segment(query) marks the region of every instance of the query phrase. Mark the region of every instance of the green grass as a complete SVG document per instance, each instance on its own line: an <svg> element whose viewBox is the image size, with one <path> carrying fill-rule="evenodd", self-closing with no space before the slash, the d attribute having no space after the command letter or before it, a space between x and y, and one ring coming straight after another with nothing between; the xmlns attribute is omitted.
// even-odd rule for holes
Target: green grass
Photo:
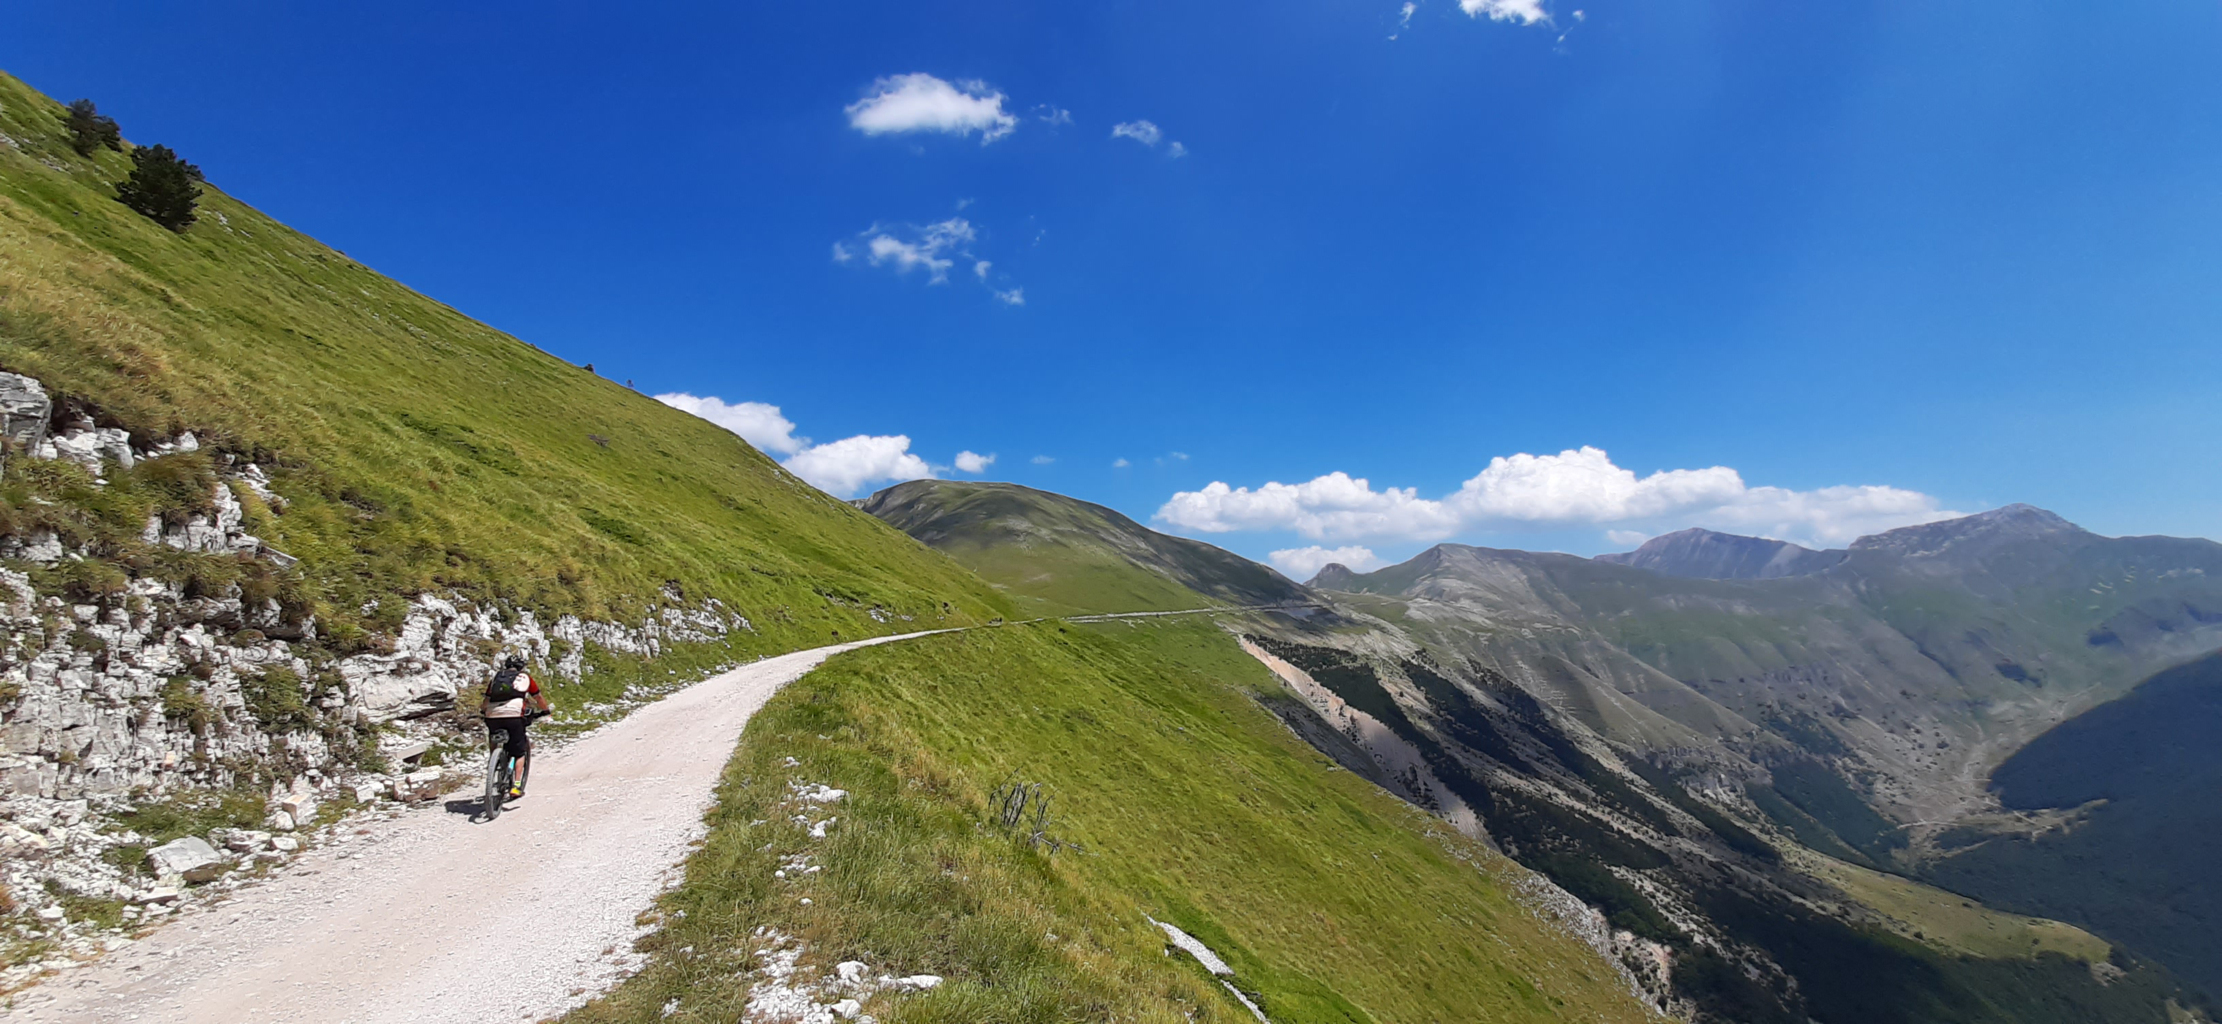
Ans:
<svg viewBox="0 0 2222 1024"><path fill-rule="evenodd" d="M1307 599L1303 590L1271 570L1206 543L1157 533L1104 506L1013 484L923 480L901 484L873 495L862 507L968 567L1012 597L1027 615L1179 610L1222 605L1260 605Z"/></svg>
<svg viewBox="0 0 2222 1024"><path fill-rule="evenodd" d="M1234 981L1278 1022L1636 1020L1644 1016L1608 965L1516 904L1507 891L1523 870L1346 772L1298 740L1256 702L1279 685L1223 632L1204 622L1166 620L1081 627L1048 623L939 636L845 654L790 686L753 719L722 784L709 838L667 899L647 970L570 1019L575 1022L652 1021L676 997L675 1021L731 1021L744 1003L757 926L806 937L819 965L855 958L891 973L934 972L951 980L933 994L866 1007L888 1021L1247 1020L1249 1014L1184 958L1168 958L1145 913L1194 933L1235 967ZM1052 854L1025 846L988 819L986 795L1014 775L1052 795L1049 835L1080 848ZM781 805L791 779L849 789L828 840L812 842ZM808 851L825 872L796 885L772 879L782 857Z"/></svg>
<svg viewBox="0 0 2222 1024"><path fill-rule="evenodd" d="M1888 917L1900 932L1948 951L1989 958L2029 958L2049 951L2092 963L2106 963L2110 953L2108 942L2071 925L2042 918L2028 917L1990 909L1971 899L1895 875L1880 872L1802 850L1792 850L1791 860L1801 871L1831 883L1858 902Z"/></svg>
<svg viewBox="0 0 2222 1024"><path fill-rule="evenodd" d="M121 498L89 494L86 480L21 478L33 460L8 459L7 517L48 517L112 550L118 571L141 572L154 557L133 540L147 513L186 515L223 458L260 462L286 504L281 514L245 493L251 532L304 561L278 581L291 611L316 614L330 637L354 637L373 625L363 605L427 590L592 617L637 618L672 581L690 602L717 597L756 626L735 640L736 655L770 653L916 626L871 617L874 605L922 624L959 624L1010 614L1010 602L951 561L792 476L729 432L555 358L414 292L210 186L197 224L181 235L158 227L113 200L113 183L128 172L124 153L77 157L64 143L54 103L15 79L0 75L0 128L18 144L0 147L0 367L40 378L53 393L146 440L190 429L212 448L211 459L181 459L161 473L133 474ZM44 579L48 588L120 586L116 571L93 579ZM76 498L57 510L34 502L73 487ZM222 565L172 569L220 573Z"/></svg>

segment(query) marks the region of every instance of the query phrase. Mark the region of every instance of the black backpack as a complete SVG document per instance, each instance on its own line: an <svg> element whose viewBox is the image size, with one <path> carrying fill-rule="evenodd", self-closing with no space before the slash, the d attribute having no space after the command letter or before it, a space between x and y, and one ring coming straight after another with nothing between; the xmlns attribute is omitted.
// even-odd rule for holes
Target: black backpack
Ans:
<svg viewBox="0 0 2222 1024"><path fill-rule="evenodd" d="M524 698L528 696L526 692L517 688L516 681L522 670L518 668L505 666L497 672L488 684L484 698L487 702L498 703Z"/></svg>

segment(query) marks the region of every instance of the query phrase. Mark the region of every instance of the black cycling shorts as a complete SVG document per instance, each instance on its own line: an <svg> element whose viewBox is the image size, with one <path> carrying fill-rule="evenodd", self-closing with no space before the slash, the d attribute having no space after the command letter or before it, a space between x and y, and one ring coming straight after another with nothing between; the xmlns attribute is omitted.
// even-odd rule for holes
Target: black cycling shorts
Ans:
<svg viewBox="0 0 2222 1024"><path fill-rule="evenodd" d="M491 733L499 732L507 734L506 750L512 757L521 759L529 753L530 749L529 739L527 734L529 719L524 717L512 718L489 718L485 721Z"/></svg>

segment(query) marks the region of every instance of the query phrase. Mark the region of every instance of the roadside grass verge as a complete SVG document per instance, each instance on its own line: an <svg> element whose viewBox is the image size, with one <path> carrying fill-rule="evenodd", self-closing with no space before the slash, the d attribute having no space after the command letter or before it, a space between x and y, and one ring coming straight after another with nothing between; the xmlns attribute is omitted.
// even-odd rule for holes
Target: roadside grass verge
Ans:
<svg viewBox="0 0 2222 1024"><path fill-rule="evenodd" d="M940 974L948 982L923 995L876 995L864 1009L892 1022L1247 1021L1255 1018L1189 958L1169 956L1148 915L1197 935L1235 969L1231 981L1277 1022L1639 1020L1646 1018L1609 965L1514 902L1508 888L1526 872L1329 762L1292 735L1253 699L1279 685L1210 622L1170 620L1081 626L1051 622L930 637L843 654L790 686L753 719L720 788L708 838L657 911L646 969L568 1021L733 1021L743 1010L767 927L806 943L805 966L862 960L874 975ZM1011 778L1040 784L1052 808L1041 830L1066 847L1053 853L1003 826L987 811L990 792ZM850 795L808 816L838 818L822 840L811 838L793 793L802 784L833 785ZM800 855L820 873L793 874Z"/></svg>

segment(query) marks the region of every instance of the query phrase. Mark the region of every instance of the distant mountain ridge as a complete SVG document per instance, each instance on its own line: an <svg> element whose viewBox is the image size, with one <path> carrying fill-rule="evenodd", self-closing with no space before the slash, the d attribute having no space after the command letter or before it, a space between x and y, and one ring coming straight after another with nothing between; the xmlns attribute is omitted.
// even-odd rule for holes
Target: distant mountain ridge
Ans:
<svg viewBox="0 0 2222 1024"><path fill-rule="evenodd" d="M1632 552L1596 555L1594 560L1646 569L1672 576L1705 579L1768 579L1817 573L1841 563L1848 553L1842 549L1814 550L1784 541L1722 533L1700 528L1692 528L1652 538Z"/></svg>
<svg viewBox="0 0 2222 1024"><path fill-rule="evenodd" d="M1264 605L1312 601L1309 591L1271 569L1211 545L1154 531L1107 507L1015 484L921 479L887 488L857 503L858 507L967 566L1040 613L1176 610L1213 604Z"/></svg>

